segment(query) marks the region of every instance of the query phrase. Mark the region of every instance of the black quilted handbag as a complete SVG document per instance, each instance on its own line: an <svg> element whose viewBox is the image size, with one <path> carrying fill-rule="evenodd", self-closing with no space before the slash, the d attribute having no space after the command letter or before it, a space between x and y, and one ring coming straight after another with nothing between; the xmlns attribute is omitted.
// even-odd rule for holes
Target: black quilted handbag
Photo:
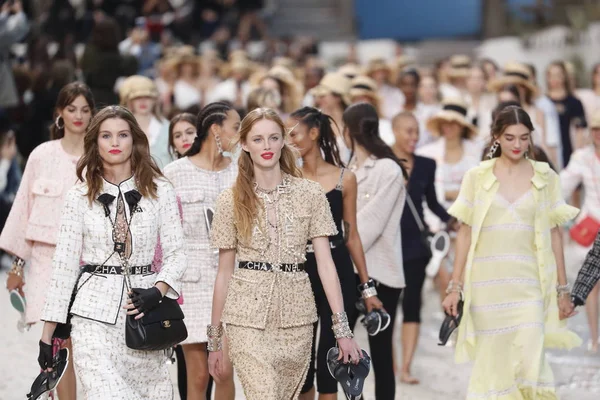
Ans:
<svg viewBox="0 0 600 400"><path fill-rule="evenodd" d="M126 344L130 349L149 351L163 350L171 347L183 341L187 338L188 334L184 321L184 314L176 300L164 297L159 306L145 313L143 318L136 320L134 315L128 315L126 319Z"/></svg>

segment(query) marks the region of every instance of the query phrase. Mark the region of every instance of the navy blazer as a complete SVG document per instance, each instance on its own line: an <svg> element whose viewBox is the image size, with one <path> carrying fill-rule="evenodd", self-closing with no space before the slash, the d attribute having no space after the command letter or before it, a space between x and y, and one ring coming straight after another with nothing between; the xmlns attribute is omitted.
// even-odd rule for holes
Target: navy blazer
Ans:
<svg viewBox="0 0 600 400"><path fill-rule="evenodd" d="M432 159L414 155L414 161L407 187L407 196L410 196L421 220L425 224L423 216L423 199L427 202L428 208L444 222L449 220L450 216L443 207L438 202L434 184L436 169L436 162ZM401 227L403 258L404 261L427 258L427 251L421 240L421 234L418 225L408 204L405 204L401 220Z"/></svg>

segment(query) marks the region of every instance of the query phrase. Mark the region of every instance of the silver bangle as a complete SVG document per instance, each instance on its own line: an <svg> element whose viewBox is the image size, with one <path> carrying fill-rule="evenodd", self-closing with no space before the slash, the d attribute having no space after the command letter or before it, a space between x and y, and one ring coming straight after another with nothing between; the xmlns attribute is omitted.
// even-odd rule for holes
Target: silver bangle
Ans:
<svg viewBox="0 0 600 400"><path fill-rule="evenodd" d="M347 338L351 338L350 339L354 337L353 333L349 326L348 322L343 323L334 324L331 329L333 330L335 339Z"/></svg>
<svg viewBox="0 0 600 400"><path fill-rule="evenodd" d="M342 312L340 313L334 313L332 316L332 324L334 325L344 323L348 324L348 318L346 312Z"/></svg>
<svg viewBox="0 0 600 400"><path fill-rule="evenodd" d="M362 298L365 299L377 296L377 291L375 287L369 287L367 288L362 290Z"/></svg>
<svg viewBox="0 0 600 400"><path fill-rule="evenodd" d="M207 343L207 350L210 352L214 352L221 351L222 349L222 341L221 337L213 338L209 337Z"/></svg>

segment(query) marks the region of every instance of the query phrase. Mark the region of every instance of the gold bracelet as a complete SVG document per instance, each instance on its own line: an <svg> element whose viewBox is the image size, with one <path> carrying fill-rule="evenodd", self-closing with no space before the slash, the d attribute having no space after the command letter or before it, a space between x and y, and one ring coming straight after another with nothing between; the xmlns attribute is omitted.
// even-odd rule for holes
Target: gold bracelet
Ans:
<svg viewBox="0 0 600 400"><path fill-rule="evenodd" d="M212 339L213 338L221 338L223 334L223 328L222 324L217 325L213 325L211 324L207 326L207 337Z"/></svg>
<svg viewBox="0 0 600 400"><path fill-rule="evenodd" d="M348 318L346 312L342 312L340 313L334 313L332 316L332 323L333 325L343 323L348 323Z"/></svg>

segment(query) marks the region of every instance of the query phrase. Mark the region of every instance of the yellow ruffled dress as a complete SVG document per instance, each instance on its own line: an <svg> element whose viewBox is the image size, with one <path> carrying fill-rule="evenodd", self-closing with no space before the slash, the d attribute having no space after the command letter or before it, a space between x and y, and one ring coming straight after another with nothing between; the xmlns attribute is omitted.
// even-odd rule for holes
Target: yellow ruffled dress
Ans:
<svg viewBox="0 0 600 400"><path fill-rule="evenodd" d="M459 197L448 212L472 227L471 247L465 271L465 311L460 325L456 353L457 361L475 360L467 395L468 399L507 400L556 399L552 371L545 357L544 347L570 348L580 344L579 337L566 330L565 321L559 321L555 287L556 283L556 266L551 248L550 229L576 216L578 210L565 204L561 195L557 175L543 163L532 162L535 172L531 188L516 200L510 203L498 193L498 183L493 173L494 160L484 162L466 174Z"/></svg>

